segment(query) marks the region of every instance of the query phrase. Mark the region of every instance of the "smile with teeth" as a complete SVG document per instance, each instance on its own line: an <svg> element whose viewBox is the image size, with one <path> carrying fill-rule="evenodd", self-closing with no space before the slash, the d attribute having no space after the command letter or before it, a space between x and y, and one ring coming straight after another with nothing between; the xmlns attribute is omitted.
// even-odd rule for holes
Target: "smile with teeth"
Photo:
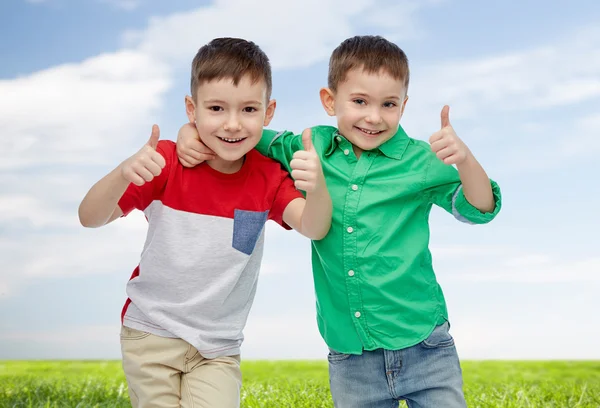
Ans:
<svg viewBox="0 0 600 408"><path fill-rule="evenodd" d="M218 138L228 143L236 143L241 141L245 139L246 138L228 138L220 137Z"/></svg>
<svg viewBox="0 0 600 408"><path fill-rule="evenodd" d="M377 135L383 132L384 131L368 130L363 128L357 127L355 127L359 130L364 133L371 135Z"/></svg>

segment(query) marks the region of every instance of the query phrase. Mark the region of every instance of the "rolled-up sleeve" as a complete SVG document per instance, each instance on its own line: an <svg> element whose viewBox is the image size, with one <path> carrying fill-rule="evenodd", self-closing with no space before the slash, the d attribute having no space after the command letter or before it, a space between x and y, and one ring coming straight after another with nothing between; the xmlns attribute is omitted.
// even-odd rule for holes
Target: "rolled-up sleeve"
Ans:
<svg viewBox="0 0 600 408"><path fill-rule="evenodd" d="M495 206L493 211L489 212L482 212L471 204L466 198L464 194L459 174L455 167L451 166L445 164L432 154L425 174L424 187L430 202L444 209L455 217L459 221L471 224L484 224L493 220L500 211L502 203L500 187L496 182L490 179Z"/></svg>

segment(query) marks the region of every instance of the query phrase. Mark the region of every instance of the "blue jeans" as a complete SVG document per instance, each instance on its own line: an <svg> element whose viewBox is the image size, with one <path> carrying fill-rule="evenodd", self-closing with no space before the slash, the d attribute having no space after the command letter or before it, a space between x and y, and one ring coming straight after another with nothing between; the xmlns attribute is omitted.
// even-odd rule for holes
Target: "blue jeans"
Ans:
<svg viewBox="0 0 600 408"><path fill-rule="evenodd" d="M466 408L463 390L462 372L453 339L449 332L448 322L436 327L428 338L415 346L395 351L379 349L372 351L364 351L362 355L341 354L331 349L328 355L331 393L336 408L398 408L400 400L405 400L409 408Z"/></svg>

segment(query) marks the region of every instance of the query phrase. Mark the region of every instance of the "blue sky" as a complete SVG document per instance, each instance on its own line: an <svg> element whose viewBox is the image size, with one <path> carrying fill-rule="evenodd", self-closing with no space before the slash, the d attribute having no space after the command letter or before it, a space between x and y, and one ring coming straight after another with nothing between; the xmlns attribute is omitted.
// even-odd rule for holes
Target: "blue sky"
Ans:
<svg viewBox="0 0 600 408"><path fill-rule="evenodd" d="M496 221L486 226L464 226L439 209L432 212L432 249L437 274L447 298L453 333L462 359L598 359L600 269L597 158L600 147L600 4L595 1L519 1L493 2L438 0L307 0L221 1L71 0L11 0L0 3L0 224L0 358L119 358L119 313L125 299L125 284L138 260L145 236L145 219L139 213L100 229L86 230L77 223L77 205L92 184L145 143L153 123L160 124L162 138L175 139L177 129L186 120L183 100L188 91L190 62L199 47L216 36L240 36L257 42L270 56L274 70L274 91L278 106L272 128L299 131L311 125L332 123L320 107L317 90L326 84L328 54L345 38L357 34L382 34L404 48L411 62L410 98L401 124L412 137L425 140L439 128L441 106L449 103L451 124L503 190L505 206ZM316 327L308 242L297 234L269 224L261 281L245 334L243 358L325 358L326 349Z"/></svg>

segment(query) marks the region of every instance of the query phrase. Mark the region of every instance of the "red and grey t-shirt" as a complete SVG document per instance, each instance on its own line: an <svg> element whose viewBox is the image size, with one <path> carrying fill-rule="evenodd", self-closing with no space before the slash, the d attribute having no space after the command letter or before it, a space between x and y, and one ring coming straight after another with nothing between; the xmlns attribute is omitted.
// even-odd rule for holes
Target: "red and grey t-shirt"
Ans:
<svg viewBox="0 0 600 408"><path fill-rule="evenodd" d="M163 336L181 338L197 348L204 357L211 358L219 356L239 354L243 336L242 332L255 294L263 251L265 222L270 218L285 227L282 218L284 210L291 201L303 196L294 186L288 172L281 169L280 164L261 155L255 149L249 152L240 171L234 174L222 174L204 163L193 168L186 168L180 165L173 141L160 141L156 150L167 160L161 175L140 187L131 184L118 203L125 216L135 208L144 211L149 224L147 236L139 264L127 285L128 299L123 309L122 319L125 326Z"/></svg>

